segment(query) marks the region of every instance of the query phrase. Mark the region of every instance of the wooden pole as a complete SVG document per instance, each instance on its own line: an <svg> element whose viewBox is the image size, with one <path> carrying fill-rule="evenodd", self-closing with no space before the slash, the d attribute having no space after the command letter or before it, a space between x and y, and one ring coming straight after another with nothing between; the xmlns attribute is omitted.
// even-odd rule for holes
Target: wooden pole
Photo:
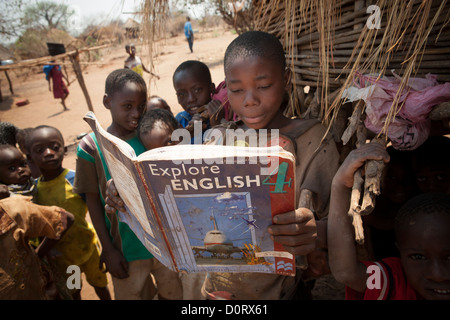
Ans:
<svg viewBox="0 0 450 320"><path fill-rule="evenodd" d="M88 107L89 111L94 111L93 108L91 100L86 86L84 80L81 68L79 62L79 54L77 50L74 54L70 55L69 56L70 59L72 63L74 72L75 72L77 79L84 94Z"/></svg>
<svg viewBox="0 0 450 320"><path fill-rule="evenodd" d="M5 75L7 79L9 85L9 89L11 94L14 94L13 87L12 88L12 83L7 72L7 70L5 70Z"/></svg>

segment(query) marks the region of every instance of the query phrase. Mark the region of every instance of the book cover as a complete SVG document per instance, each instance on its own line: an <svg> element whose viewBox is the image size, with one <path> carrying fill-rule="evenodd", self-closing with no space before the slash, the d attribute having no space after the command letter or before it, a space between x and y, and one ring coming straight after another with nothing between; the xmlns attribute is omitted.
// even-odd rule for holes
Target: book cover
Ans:
<svg viewBox="0 0 450 320"><path fill-rule="evenodd" d="M177 145L150 150L136 157L128 144L105 131L97 122L93 113L89 112L85 118L94 131L117 189L127 208L127 213L119 213L119 219L127 223L150 252L167 267L177 272L259 272L295 275L294 257L271 239L267 229L276 214L295 210L295 160L293 155L278 146L264 148L211 145Z"/></svg>

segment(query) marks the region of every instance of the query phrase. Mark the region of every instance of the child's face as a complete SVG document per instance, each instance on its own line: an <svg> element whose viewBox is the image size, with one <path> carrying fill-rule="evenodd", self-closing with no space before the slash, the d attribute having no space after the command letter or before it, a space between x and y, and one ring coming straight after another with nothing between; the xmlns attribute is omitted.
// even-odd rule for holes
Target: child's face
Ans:
<svg viewBox="0 0 450 320"><path fill-rule="evenodd" d="M130 46L126 47L126 52L131 55L134 55L136 53L136 49L135 46Z"/></svg>
<svg viewBox="0 0 450 320"><path fill-rule="evenodd" d="M173 129L168 126L160 121L154 124L154 126L152 130L140 135L139 137L146 150L150 150L155 148L167 146L175 144L171 140L171 136Z"/></svg>
<svg viewBox="0 0 450 320"><path fill-rule="evenodd" d="M30 141L30 157L42 172L58 171L62 166L62 162L64 158L64 142L58 132L51 128L43 128L36 130L31 134Z"/></svg>
<svg viewBox="0 0 450 320"><path fill-rule="evenodd" d="M400 253L402 265L408 280L414 289L425 299L442 300L440 299L450 300L450 216L445 213L433 213L411 218L408 226L401 228L398 237L398 245Z"/></svg>
<svg viewBox="0 0 450 320"><path fill-rule="evenodd" d="M26 184L29 180L31 176L31 171L23 154L16 148L11 146L10 148L6 148L1 151L0 162L0 182L7 185L14 184L22 185Z"/></svg>
<svg viewBox="0 0 450 320"><path fill-rule="evenodd" d="M228 97L231 107L247 127L255 129L269 128L270 126L277 127L272 121L279 114L284 95L286 91L289 80L290 73L286 70L282 70L281 66L267 59L259 57L249 57L251 58L237 59L225 70L226 82L228 90Z"/></svg>
<svg viewBox="0 0 450 320"><path fill-rule="evenodd" d="M178 102L186 112L192 115L196 114L199 107L208 104L211 100L211 96L215 89L214 84L210 82L194 67L188 70L184 70L177 72L174 76L173 82L177 97Z"/></svg>
<svg viewBox="0 0 450 320"><path fill-rule="evenodd" d="M445 193L450 194L450 171L448 167L446 168L443 167L441 168L437 166L435 167L425 165L415 170L416 181L418 186L422 192L441 192Z"/></svg>
<svg viewBox="0 0 450 320"><path fill-rule="evenodd" d="M141 117L146 108L146 91L138 85L132 82L127 82L121 90L114 93L110 96L106 95L104 97L104 104L106 108L110 110L112 118L111 132L115 135L121 137L127 136L131 133L135 132Z"/></svg>

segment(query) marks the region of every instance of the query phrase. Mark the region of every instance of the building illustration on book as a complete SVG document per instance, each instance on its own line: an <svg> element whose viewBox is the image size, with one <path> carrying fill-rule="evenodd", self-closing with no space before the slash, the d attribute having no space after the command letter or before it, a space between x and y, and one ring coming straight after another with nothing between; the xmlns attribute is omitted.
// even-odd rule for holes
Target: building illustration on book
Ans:
<svg viewBox="0 0 450 320"><path fill-rule="evenodd" d="M261 272L295 276L295 258L271 238L268 229L275 215L295 210L295 160L293 155L280 147L256 148L212 145L178 145L154 149L137 156L128 144L105 131L98 123L92 112L84 117L93 130L100 148L117 189L125 204L127 212L118 212L119 220L126 222L146 248L165 266L177 272Z"/></svg>

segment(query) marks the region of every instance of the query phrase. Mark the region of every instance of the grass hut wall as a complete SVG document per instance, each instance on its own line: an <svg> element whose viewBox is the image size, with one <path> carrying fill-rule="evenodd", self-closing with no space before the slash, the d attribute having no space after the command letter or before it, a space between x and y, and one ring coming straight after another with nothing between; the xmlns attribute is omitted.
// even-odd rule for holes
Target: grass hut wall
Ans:
<svg viewBox="0 0 450 320"><path fill-rule="evenodd" d="M288 62L294 74L292 91L295 98L291 102L290 115L294 116L318 118L331 127L337 141L341 139L347 125L347 120L356 108L357 100L350 106L344 106L343 93L363 75L374 74L376 82L384 76L393 76L392 69L399 80L397 93L392 101L390 111L384 122L383 129L375 133L387 137L388 128L398 114L402 106L400 97L411 88L408 84L410 78L415 77L423 78L428 74L436 75L437 83L441 84L450 81L450 5L448 1L417 0L380 0L376 1L356 0L271 0L267 1L254 1L256 28L276 35L285 46ZM359 104L358 112L364 118L365 105ZM305 87L310 87L309 93L305 93ZM357 132L355 126L351 132Z"/></svg>
<svg viewBox="0 0 450 320"><path fill-rule="evenodd" d="M340 149L342 159L354 148L366 143L370 139L384 145L391 143L398 149L411 150L418 147L430 133L430 119L443 121L443 134L449 134L450 77L450 5L448 1L414 0L270 0L266 1L253 1L256 25L255 29L275 34L284 45L289 65L293 73L291 101L288 115L303 118L318 118L328 127ZM376 196L380 194L380 182L384 164L370 160L365 167L366 176L362 179L360 170L355 175L355 184L353 188L349 213L353 220L356 242L364 244L364 233L361 215L369 214L374 209ZM375 91L383 87L391 90L384 104L388 109L383 116L376 115L381 125L377 130L370 128L368 120L373 108L369 102ZM371 92L349 99L350 93L356 86L358 91L371 88ZM403 121L404 125L400 129L400 144L392 134L394 126ZM416 125L415 120L427 130L408 132ZM404 143L404 136L416 135L416 141ZM416 106L415 115L406 112L410 105ZM432 88L434 97L421 90ZM426 137L418 138L420 131L424 131ZM417 86L418 82L427 82L427 86ZM408 104L413 95L416 100Z"/></svg>

